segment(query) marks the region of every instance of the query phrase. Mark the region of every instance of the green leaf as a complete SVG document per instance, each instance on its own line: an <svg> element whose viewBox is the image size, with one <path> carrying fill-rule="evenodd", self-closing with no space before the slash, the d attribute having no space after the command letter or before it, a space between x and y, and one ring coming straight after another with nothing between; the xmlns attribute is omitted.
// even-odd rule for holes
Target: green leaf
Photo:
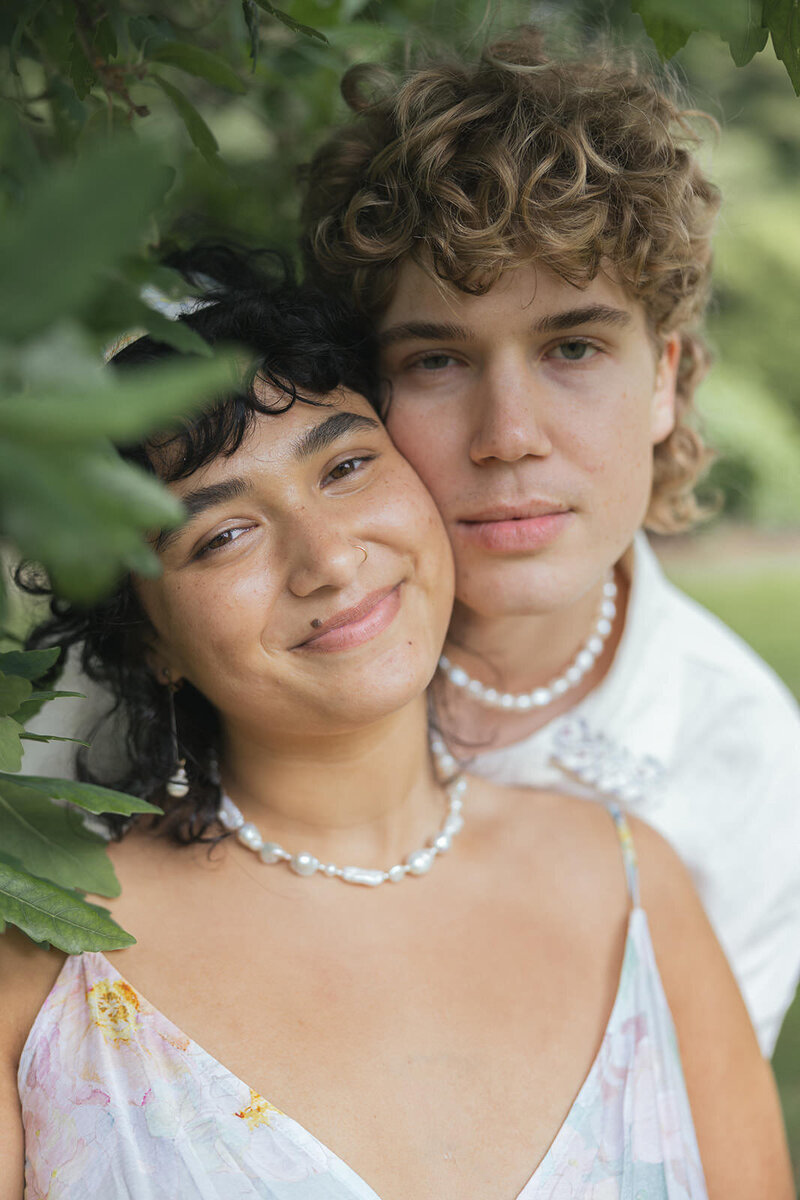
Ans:
<svg viewBox="0 0 800 1200"><path fill-rule="evenodd" d="M0 670L7 674L14 674L32 681L37 680L48 673L58 660L61 651L58 646L29 651L8 651L0 654Z"/></svg>
<svg viewBox="0 0 800 1200"><path fill-rule="evenodd" d="M24 729L10 716L1 716L0 721L0 771L18 771L22 760L22 748L20 736Z"/></svg>
<svg viewBox="0 0 800 1200"><path fill-rule="evenodd" d="M184 124L192 142L205 159L213 165L219 165L218 144L213 134L197 110L181 91L160 75L151 74L149 78L153 83L157 84L172 103Z"/></svg>
<svg viewBox="0 0 800 1200"><path fill-rule="evenodd" d="M242 0L242 9L246 27L248 32L248 38L249 52L253 71L255 71L258 61L260 45L260 21L258 11L254 0Z"/></svg>
<svg viewBox="0 0 800 1200"><path fill-rule="evenodd" d="M97 288L98 273L111 267L123 254L135 248L164 189L165 174L152 147L133 142L94 149L73 166L63 166L43 174L38 186L30 191L21 210L5 216L0 228L0 331L6 338L21 339L47 327L56 319L84 304Z"/></svg>
<svg viewBox="0 0 800 1200"><path fill-rule="evenodd" d="M39 879L6 861L0 860L0 919L15 925L36 942L47 942L70 954L86 951L105 951L122 948L135 944L135 939L123 930L107 915L96 906L89 904L76 893Z"/></svg>
<svg viewBox="0 0 800 1200"><path fill-rule="evenodd" d="M702 23L692 21L680 5L681 17L677 18L674 14L674 6L666 3L662 0L631 0L631 9L640 15L648 35L654 43L662 58L670 59L685 45L692 33L702 28Z"/></svg>
<svg viewBox="0 0 800 1200"><path fill-rule="evenodd" d="M176 67L194 76L203 78L216 85L238 94L245 94L246 87L226 61L204 49L186 42L173 41L159 43L150 55L150 60Z"/></svg>
<svg viewBox="0 0 800 1200"><path fill-rule="evenodd" d="M32 690L31 682L19 676L7 674L0 672L0 716L13 715L22 703L30 697Z"/></svg>
<svg viewBox="0 0 800 1200"><path fill-rule="evenodd" d="M32 446L28 443L0 438L0 506L4 511L5 531L23 556L43 564L57 592L79 602L91 602L112 588L121 574L128 570L147 575L159 574L161 564L144 537L148 531L178 525L184 513L174 497L155 478L119 458L108 446L72 447L68 455L57 445Z"/></svg>
<svg viewBox="0 0 800 1200"><path fill-rule="evenodd" d="M140 798L100 786L71 780L40 776L0 774L0 788L7 781L15 785L27 788L50 798L68 801L85 810L96 814L111 813L127 816L136 813L161 813L161 809Z"/></svg>
<svg viewBox="0 0 800 1200"><path fill-rule="evenodd" d="M784 64L796 94L800 96L800 6L797 0L764 0L762 21L769 29L776 55Z"/></svg>
<svg viewBox="0 0 800 1200"><path fill-rule="evenodd" d="M120 888L112 865L106 853L106 844L102 838L86 829L79 814L69 808L59 805L32 789L20 786L5 777L0 780L0 845L33 874L67 888L78 887L85 891L110 897L119 895Z"/></svg>
<svg viewBox="0 0 800 1200"><path fill-rule="evenodd" d="M328 45L328 38L321 31L299 22L286 12L274 6L266 0L255 0L259 8L276 19L292 31L321 42Z"/></svg>
<svg viewBox="0 0 800 1200"><path fill-rule="evenodd" d="M105 384L90 391L68 387L56 394L23 394L0 402L0 435L23 439L35 445L52 442L61 446L106 438L128 444L167 421L194 412L233 384L233 356L223 354L204 362L168 362L152 367L144 367L125 377L108 371Z"/></svg>
<svg viewBox="0 0 800 1200"><path fill-rule="evenodd" d="M22 740L29 740L46 743L54 741L74 743L85 747L89 747L90 743L75 738L57 735L46 735L33 733L26 730L20 736Z"/></svg>

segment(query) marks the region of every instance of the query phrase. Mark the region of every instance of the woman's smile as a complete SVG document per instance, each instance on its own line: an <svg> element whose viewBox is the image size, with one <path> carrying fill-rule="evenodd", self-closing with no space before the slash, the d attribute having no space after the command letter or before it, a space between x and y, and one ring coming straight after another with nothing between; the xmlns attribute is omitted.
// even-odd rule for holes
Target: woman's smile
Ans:
<svg viewBox="0 0 800 1200"><path fill-rule="evenodd" d="M392 623L401 605L401 583L392 587L380 589L369 594L359 603L341 611L322 625L321 629L292 649L319 652L339 651L362 645L376 637Z"/></svg>

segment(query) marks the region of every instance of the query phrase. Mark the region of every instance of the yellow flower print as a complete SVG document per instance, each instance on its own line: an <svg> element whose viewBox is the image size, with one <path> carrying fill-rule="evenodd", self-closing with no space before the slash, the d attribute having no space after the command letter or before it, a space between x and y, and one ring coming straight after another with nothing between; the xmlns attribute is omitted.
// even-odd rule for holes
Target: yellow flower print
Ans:
<svg viewBox="0 0 800 1200"><path fill-rule="evenodd" d="M138 1027L138 1015L140 1008L139 998L131 986L122 980L101 980L90 988L87 993L87 999L93 1021L101 1030L106 1040L117 1044L131 1041L136 1035Z"/></svg>
<svg viewBox="0 0 800 1200"><path fill-rule="evenodd" d="M260 1125L270 1125L270 1113L276 1113L283 1116L280 1110L271 1104L251 1088L250 1095L251 1101L249 1106L234 1114L247 1122L250 1129L253 1130Z"/></svg>

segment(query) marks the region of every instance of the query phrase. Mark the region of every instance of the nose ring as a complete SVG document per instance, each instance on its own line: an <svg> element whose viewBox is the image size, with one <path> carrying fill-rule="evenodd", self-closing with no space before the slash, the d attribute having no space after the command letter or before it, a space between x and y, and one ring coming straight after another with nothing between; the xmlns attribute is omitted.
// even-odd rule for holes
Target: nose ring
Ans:
<svg viewBox="0 0 800 1200"><path fill-rule="evenodd" d="M366 563L368 556L367 550L362 546L356 543L356 548L362 551L364 557L362 561Z"/></svg>

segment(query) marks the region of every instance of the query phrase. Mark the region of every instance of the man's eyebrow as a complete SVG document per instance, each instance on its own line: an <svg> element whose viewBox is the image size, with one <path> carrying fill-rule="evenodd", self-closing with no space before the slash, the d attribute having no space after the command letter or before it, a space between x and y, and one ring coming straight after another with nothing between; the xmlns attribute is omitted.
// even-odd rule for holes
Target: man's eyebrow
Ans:
<svg viewBox="0 0 800 1200"><path fill-rule="evenodd" d="M381 347L386 347L399 342L410 340L441 341L458 341L462 342L471 340L473 335L467 327L452 324L418 321L409 321L400 323L390 327L378 335L378 340Z"/></svg>
<svg viewBox="0 0 800 1200"><path fill-rule="evenodd" d="M174 529L160 531L152 545L156 553L161 553L169 547L193 518L210 508L245 495L251 488L244 477L233 477L223 481L193 490L179 498L187 511L187 520Z"/></svg>
<svg viewBox="0 0 800 1200"><path fill-rule="evenodd" d="M535 323L534 330L538 333L547 333L558 332L589 323L623 326L630 324L632 317L627 310L606 305L595 304L563 311L545 316Z"/></svg>
<svg viewBox="0 0 800 1200"><path fill-rule="evenodd" d="M355 430L372 430L380 428L380 422L365 415L346 411L337 411L319 424L308 430L295 442L292 453L300 461L307 459L327 448L345 434Z"/></svg>

